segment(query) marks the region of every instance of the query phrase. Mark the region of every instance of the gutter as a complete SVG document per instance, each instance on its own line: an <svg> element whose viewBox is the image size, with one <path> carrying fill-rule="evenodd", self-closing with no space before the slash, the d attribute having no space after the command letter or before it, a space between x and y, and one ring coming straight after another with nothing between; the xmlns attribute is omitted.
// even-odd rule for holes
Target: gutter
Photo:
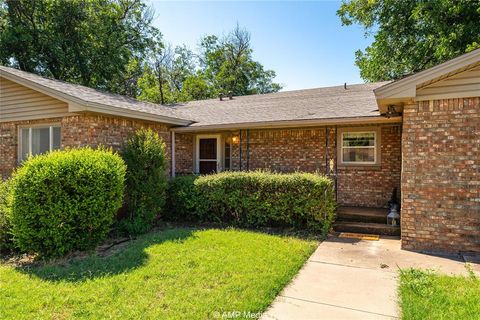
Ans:
<svg viewBox="0 0 480 320"><path fill-rule="evenodd" d="M384 116L372 116L370 117L335 118L320 119L298 120L267 121L224 124L204 125L180 127L171 128L172 131L179 132L196 132L222 130L228 131L229 130L252 129L262 129L285 128L306 127L310 127L332 125L349 125L364 124L387 123L402 123L402 117L400 116L388 118Z"/></svg>

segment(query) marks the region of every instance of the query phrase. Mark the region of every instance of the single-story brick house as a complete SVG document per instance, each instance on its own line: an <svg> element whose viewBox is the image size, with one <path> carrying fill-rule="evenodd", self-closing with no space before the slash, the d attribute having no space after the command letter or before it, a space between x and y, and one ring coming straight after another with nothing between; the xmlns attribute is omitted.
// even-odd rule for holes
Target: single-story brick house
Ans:
<svg viewBox="0 0 480 320"><path fill-rule="evenodd" d="M191 102L165 107L42 77L0 65L0 175L6 178L27 155L69 146L104 145L118 148L130 133L139 127L150 127L158 132L167 143L171 175L231 170L268 169L285 172L298 170L324 173L335 179L339 206L384 208L395 191L401 199L401 235L403 249L456 252L461 251L480 252L480 49L397 81L332 87Z"/></svg>

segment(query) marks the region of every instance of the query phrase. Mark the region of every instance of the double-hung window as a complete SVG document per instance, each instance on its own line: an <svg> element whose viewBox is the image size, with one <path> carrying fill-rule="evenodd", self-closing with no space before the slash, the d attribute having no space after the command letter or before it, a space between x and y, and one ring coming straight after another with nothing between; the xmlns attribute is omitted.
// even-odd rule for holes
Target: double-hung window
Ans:
<svg viewBox="0 0 480 320"><path fill-rule="evenodd" d="M341 146L340 155L342 164L363 165L374 165L378 163L377 155L378 137L377 131L347 131L345 132L341 132Z"/></svg>
<svg viewBox="0 0 480 320"><path fill-rule="evenodd" d="M57 149L59 149L61 144L60 131L60 125L47 125L43 126L23 127L19 129L19 162L21 162L28 158L29 155L35 155L43 153Z"/></svg>

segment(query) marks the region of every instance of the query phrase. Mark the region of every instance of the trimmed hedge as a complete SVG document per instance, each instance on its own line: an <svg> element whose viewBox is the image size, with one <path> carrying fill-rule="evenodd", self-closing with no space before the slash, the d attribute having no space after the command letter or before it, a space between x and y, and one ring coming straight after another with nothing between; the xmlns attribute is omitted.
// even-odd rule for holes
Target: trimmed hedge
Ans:
<svg viewBox="0 0 480 320"><path fill-rule="evenodd" d="M94 247L106 237L117 211L122 206L124 189L125 165L120 156L109 151L100 149L83 148L58 151L29 158L14 174L12 179L11 202L11 222L15 245L25 252L33 252L48 256L60 256L75 250L86 250Z"/></svg>
<svg viewBox="0 0 480 320"><path fill-rule="evenodd" d="M9 199L10 191L10 180L2 180L0 177L0 252L7 252L12 250L13 248L10 219L10 197Z"/></svg>
<svg viewBox="0 0 480 320"><path fill-rule="evenodd" d="M218 222L231 224L244 227L262 227L266 226L283 227L290 227L328 232L334 219L335 205L333 184L331 180L324 176L310 173L299 173L285 174L257 171L252 172L224 172L212 175L179 177L174 179L170 182L169 195L169 213L168 218L176 220L186 220L208 222Z"/></svg>
<svg viewBox="0 0 480 320"><path fill-rule="evenodd" d="M198 215L199 195L198 190L193 183L200 177L193 175L187 175L185 176L179 176L172 179L169 182L167 194L167 209L163 217L169 220L178 221L200 221L202 214Z"/></svg>

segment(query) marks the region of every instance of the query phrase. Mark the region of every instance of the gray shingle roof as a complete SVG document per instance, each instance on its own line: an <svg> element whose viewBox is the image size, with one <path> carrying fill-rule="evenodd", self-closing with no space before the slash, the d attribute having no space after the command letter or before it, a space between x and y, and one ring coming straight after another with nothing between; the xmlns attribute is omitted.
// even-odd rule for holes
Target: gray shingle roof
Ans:
<svg viewBox="0 0 480 320"><path fill-rule="evenodd" d="M348 85L346 90L343 85L339 86L283 92L269 94L235 97L231 100L225 97L222 101L215 99L189 102L175 105L176 109L182 112L184 116L195 121L191 126L221 125L228 124L280 121L346 118L371 117L380 115L373 90L389 82L378 82L376 83Z"/></svg>
<svg viewBox="0 0 480 320"><path fill-rule="evenodd" d="M235 97L231 100L225 98L221 101L217 99L194 101L167 106L139 101L128 97L99 91L83 86L45 78L34 74L7 67L0 66L0 74L5 72L65 96L74 98L86 103L99 104L113 107L119 110L124 110L126 117L129 110L162 117L171 123L186 125L191 122L190 127L194 127L282 121L336 119L374 117L380 115L373 90L387 84L388 82L348 85L346 90L343 85L339 86L274 93L268 94ZM155 121L162 121L162 119L151 119Z"/></svg>
<svg viewBox="0 0 480 320"><path fill-rule="evenodd" d="M4 72L15 76L41 86L47 89L50 89L67 96L78 99L87 103L92 103L110 106L118 108L146 113L181 120L189 120L188 118L184 118L182 114L176 110L170 107L152 103L144 102L124 96L100 91L84 86L46 78L31 73L8 67L0 66L0 75Z"/></svg>

